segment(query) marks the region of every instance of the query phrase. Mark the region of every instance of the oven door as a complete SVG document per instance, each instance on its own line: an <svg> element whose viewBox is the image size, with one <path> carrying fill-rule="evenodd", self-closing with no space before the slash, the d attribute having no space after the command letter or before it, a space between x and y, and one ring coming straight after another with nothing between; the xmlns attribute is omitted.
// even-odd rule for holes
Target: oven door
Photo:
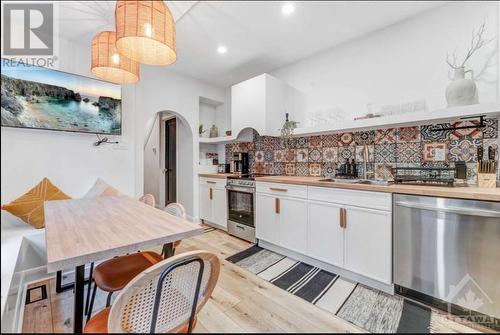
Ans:
<svg viewBox="0 0 500 335"><path fill-rule="evenodd" d="M226 186L228 198L228 220L248 226L254 227L254 216L255 210L254 196L255 192L254 188L250 188L234 186Z"/></svg>

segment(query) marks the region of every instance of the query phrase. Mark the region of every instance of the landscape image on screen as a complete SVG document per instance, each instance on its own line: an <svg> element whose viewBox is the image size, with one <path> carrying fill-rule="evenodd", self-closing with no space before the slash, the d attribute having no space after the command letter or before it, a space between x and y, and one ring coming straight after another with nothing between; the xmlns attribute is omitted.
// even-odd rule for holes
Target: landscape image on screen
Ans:
<svg viewBox="0 0 500 335"><path fill-rule="evenodd" d="M30 66L2 59L1 74L1 125L8 127L17 127L94 133L117 135L121 134L121 86L115 84L41 67Z"/></svg>

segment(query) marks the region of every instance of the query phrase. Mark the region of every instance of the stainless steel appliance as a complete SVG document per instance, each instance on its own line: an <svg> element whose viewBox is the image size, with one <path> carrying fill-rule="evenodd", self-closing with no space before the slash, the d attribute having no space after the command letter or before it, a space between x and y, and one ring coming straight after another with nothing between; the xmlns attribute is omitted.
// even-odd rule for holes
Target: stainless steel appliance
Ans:
<svg viewBox="0 0 500 335"><path fill-rule="evenodd" d="M440 307L462 312L464 308L500 319L500 202L495 202L403 195L394 195L394 281L399 292L422 293L432 300L441 303Z"/></svg>
<svg viewBox="0 0 500 335"><path fill-rule="evenodd" d="M253 176L247 175L243 175L238 177L228 177L226 186L228 203L228 233L251 242L255 242L255 181Z"/></svg>
<svg viewBox="0 0 500 335"><path fill-rule="evenodd" d="M238 172L242 174L243 175L247 175L249 172L249 157L248 153L234 153L233 155L233 159L232 159L234 166L234 171L232 172Z"/></svg>

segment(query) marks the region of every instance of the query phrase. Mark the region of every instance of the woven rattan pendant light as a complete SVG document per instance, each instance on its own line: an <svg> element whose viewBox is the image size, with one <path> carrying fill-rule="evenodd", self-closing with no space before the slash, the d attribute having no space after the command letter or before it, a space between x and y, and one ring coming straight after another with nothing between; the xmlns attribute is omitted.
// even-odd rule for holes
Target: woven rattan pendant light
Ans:
<svg viewBox="0 0 500 335"><path fill-rule="evenodd" d="M176 62L176 37L175 26L172 14L163 1L150 1L118 0L116 4L115 15L117 39L117 48L121 54L134 60L144 64L155 65L167 65Z"/></svg>
<svg viewBox="0 0 500 335"><path fill-rule="evenodd" d="M95 36L92 41L92 59L91 72L97 77L104 80L119 84L137 83L139 79L139 63L124 56L119 53L116 47L116 36L115 32L108 31L104 31Z"/></svg>

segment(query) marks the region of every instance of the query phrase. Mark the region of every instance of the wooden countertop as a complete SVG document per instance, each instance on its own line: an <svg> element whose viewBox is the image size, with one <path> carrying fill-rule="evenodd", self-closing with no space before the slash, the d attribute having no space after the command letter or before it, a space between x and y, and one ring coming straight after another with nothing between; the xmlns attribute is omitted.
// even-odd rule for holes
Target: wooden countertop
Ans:
<svg viewBox="0 0 500 335"><path fill-rule="evenodd" d="M234 176L238 176L240 174L234 173L198 173L199 177L213 178L224 179L228 177Z"/></svg>
<svg viewBox="0 0 500 335"><path fill-rule="evenodd" d="M257 177L255 181L301 185L325 187L381 192L403 194L441 197L493 201L500 201L500 188L481 188L472 186L468 187L454 187L413 185L391 184L387 186L383 185L357 184L350 184L320 181L324 177L310 177L288 176L268 176L264 177Z"/></svg>

